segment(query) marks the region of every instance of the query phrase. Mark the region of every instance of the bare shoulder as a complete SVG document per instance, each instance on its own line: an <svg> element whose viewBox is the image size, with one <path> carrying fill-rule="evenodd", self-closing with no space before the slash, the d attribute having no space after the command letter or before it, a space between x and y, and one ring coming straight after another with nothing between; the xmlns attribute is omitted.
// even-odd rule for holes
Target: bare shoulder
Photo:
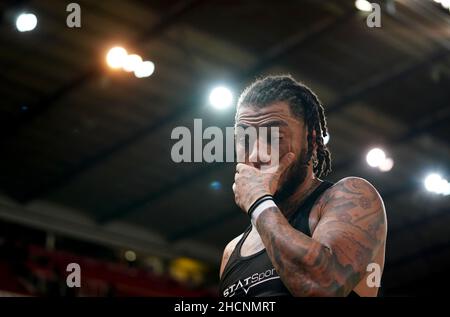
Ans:
<svg viewBox="0 0 450 317"><path fill-rule="evenodd" d="M338 182L332 187L330 192L333 198L340 198L344 197L348 199L351 203L355 204L363 210L373 211L377 211L380 213L385 214L385 212L383 200L378 192L374 186L366 180L364 178L351 176L342 179Z"/></svg>
<svg viewBox="0 0 450 317"><path fill-rule="evenodd" d="M350 176L351 177L346 177L342 179L332 186L332 189L337 190L341 189L345 189L352 192L357 194L366 193L375 195L376 194L381 200L381 198L378 193L374 186L368 181L365 179L360 177Z"/></svg>
<svg viewBox="0 0 450 317"><path fill-rule="evenodd" d="M387 228L385 207L382 199L375 187L366 180L359 177L347 177L342 179L328 189L320 199L319 204L322 225L329 223L329 225L338 226L350 225L364 231L365 234L380 242L384 241Z"/></svg>
<svg viewBox="0 0 450 317"><path fill-rule="evenodd" d="M236 237L227 244L224 250L220 267L220 276L221 278L224 269L234 249L241 238L242 238L243 234L243 233Z"/></svg>
<svg viewBox="0 0 450 317"><path fill-rule="evenodd" d="M384 203L380 195L376 189L371 183L364 179L359 177L346 177L337 182L324 193L320 199L319 202L320 207L326 211L330 206L343 205L347 207L350 207L356 204L357 206L361 207L361 210L370 210L372 209L380 212L385 213Z"/></svg>

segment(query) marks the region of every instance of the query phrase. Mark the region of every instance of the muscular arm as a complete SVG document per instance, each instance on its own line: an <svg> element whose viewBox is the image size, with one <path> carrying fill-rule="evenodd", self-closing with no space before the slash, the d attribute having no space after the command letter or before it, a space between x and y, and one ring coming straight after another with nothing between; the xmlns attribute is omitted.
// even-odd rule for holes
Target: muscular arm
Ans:
<svg viewBox="0 0 450 317"><path fill-rule="evenodd" d="M386 237L386 223L383 202L374 188L365 180L353 177L342 180L326 191L318 203L322 215L314 231L312 238L298 231L291 226L278 208L273 207L263 212L257 219L256 227L271 260L280 277L286 286L294 296L347 296L365 274L367 265L372 262L377 252L384 242Z"/></svg>

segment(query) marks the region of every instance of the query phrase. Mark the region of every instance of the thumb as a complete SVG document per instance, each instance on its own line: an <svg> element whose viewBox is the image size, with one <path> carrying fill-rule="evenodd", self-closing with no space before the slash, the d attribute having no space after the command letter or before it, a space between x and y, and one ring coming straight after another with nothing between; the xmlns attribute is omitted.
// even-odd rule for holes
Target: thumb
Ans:
<svg viewBox="0 0 450 317"><path fill-rule="evenodd" d="M285 154L281 160L278 166L277 172L281 175L294 161L295 156L294 153L290 152L286 154Z"/></svg>

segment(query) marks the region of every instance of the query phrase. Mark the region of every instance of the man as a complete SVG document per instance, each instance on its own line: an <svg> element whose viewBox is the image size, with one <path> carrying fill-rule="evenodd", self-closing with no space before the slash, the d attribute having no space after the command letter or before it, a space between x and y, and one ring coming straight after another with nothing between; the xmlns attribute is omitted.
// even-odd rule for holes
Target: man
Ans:
<svg viewBox="0 0 450 317"><path fill-rule="evenodd" d="M245 232L230 242L225 248L220 269L220 291L222 296L346 296L350 295L367 296L377 296L378 284L371 274L382 274L384 263L387 226L383 202L375 188L364 179L356 177L347 177L334 184L320 179L330 171L330 154L323 141L328 132L323 108L315 94L307 87L288 76L271 76L256 81L243 92L238 102L236 117L236 127L278 127L278 160L277 166L271 166L271 162L261 148L274 150L266 140L258 136L253 144L247 144L248 140L237 135L236 150L238 156L243 155L245 163L237 163L233 189L236 203L245 213L251 213L251 224ZM264 141L267 147L260 146Z"/></svg>

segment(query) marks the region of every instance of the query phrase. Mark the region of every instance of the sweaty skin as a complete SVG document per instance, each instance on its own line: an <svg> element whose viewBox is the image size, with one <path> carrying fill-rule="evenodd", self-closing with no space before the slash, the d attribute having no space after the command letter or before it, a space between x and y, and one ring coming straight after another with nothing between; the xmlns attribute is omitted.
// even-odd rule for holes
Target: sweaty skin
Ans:
<svg viewBox="0 0 450 317"><path fill-rule="evenodd" d="M382 271L384 266L385 245L387 229L385 210L381 197L373 186L362 178L346 177L324 192L313 207L309 220L311 238L293 228L286 219L322 181L314 177L311 163L305 167L305 176L292 195L274 207L268 209L259 215L256 224L242 246L241 255L246 256L253 254L265 248L270 259L284 284L294 296L347 296L353 289L359 296L377 296L378 287L370 287L366 280L371 272L367 272L367 266L371 263L377 263ZM250 107L239 107L236 124L244 126L257 126L277 125L280 129L279 151L280 161L278 165L267 169L261 169L262 164L256 159L248 160L243 164L237 164L233 189L237 205L246 213L253 202L265 194L275 194L290 177L291 167L307 146L307 130L303 120L293 117L287 104L280 102L261 109ZM242 235L231 241L225 248L220 269L221 274L232 252ZM263 153L258 153L257 147L253 146L246 157L257 157ZM237 141L237 151L245 151L244 147Z"/></svg>

